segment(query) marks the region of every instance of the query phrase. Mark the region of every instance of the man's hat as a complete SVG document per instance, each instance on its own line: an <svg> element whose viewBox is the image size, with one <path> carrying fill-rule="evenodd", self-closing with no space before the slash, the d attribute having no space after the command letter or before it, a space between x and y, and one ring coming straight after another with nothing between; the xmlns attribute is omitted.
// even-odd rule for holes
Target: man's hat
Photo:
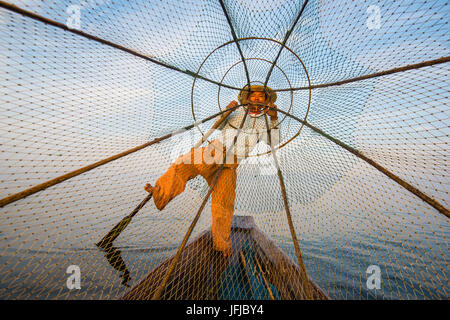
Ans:
<svg viewBox="0 0 450 320"><path fill-rule="evenodd" d="M247 100L249 93L254 91L261 92L265 92L266 95L269 99L271 103L275 102L277 98L277 96L276 92L271 89L272 88L266 86L264 91L264 86L262 85L251 85L250 87L250 91L248 91L248 85L246 85L240 92L238 96L238 101L239 99L240 104L244 104L248 103Z"/></svg>

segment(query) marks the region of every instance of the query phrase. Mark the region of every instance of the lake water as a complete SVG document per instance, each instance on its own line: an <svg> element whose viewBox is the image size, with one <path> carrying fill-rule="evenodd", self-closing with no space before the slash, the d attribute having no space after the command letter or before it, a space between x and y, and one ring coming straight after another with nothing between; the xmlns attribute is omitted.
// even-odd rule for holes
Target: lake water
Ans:
<svg viewBox="0 0 450 320"><path fill-rule="evenodd" d="M449 299L448 243L444 239L437 242L435 236L430 250L430 242L415 242L423 244L410 247L411 243L384 240L382 234L375 236L355 232L339 236L309 237L307 242L300 240L300 246L309 275L332 299ZM25 241L19 247L17 242L12 241L0 258L2 269L0 285L0 299L118 299L165 259L175 254L180 239L171 241L160 234L155 234L149 237L137 239L133 245L126 245L126 236L116 239L117 251L108 257L117 262L121 257L122 265L116 270L109 264L105 253L95 246L97 238L93 237L88 241L82 241L80 246L65 245L66 241L72 237L69 233L66 239L59 239L60 246L55 245L58 240L40 244L39 251L32 248L37 246ZM366 283L368 275L365 270L371 265L378 265L381 271L381 289L368 290ZM81 276L81 289L68 290L66 283L70 275L66 272L69 265L79 265ZM292 260L296 260L292 243L288 237L274 235L270 237ZM149 225L160 224L165 225L164 218L145 216L135 225L130 224L131 233L144 222ZM125 268L129 271L128 287L123 284L125 277ZM449 231L445 225L444 231ZM84 230L88 235L90 230Z"/></svg>

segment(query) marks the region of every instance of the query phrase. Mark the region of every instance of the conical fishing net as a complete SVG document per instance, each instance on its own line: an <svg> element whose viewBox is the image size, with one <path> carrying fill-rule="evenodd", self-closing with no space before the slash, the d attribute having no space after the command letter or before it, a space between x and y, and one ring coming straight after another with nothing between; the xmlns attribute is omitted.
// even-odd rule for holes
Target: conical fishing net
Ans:
<svg viewBox="0 0 450 320"><path fill-rule="evenodd" d="M316 298L347 299L449 299L449 293L449 135L449 4L445 1L289 1L285 0L233 1L129 1L99 0L49 1L19 0L0 3L1 216L0 299L293 299ZM211 185L200 175L188 182L185 189L160 212L151 199L142 207L111 245L101 248L95 245L148 195L143 186L156 181L178 157L190 151L246 84L265 85L277 92L280 140L273 150L261 141L238 167L231 238L235 253L226 259L211 247ZM206 146L220 133L214 132L202 146Z"/></svg>

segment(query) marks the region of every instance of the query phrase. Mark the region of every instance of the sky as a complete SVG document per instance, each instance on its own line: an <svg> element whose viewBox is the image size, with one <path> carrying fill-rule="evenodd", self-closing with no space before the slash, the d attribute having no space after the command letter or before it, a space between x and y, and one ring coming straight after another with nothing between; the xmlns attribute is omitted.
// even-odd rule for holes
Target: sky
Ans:
<svg viewBox="0 0 450 320"><path fill-rule="evenodd" d="M3 116L0 120L5 126L1 137L4 147L2 160L13 171L17 169L17 154L23 154L23 160L39 159L41 164L58 152L65 159L76 159L73 164L62 168L58 173L106 156L113 150L120 151L192 123L191 102L195 105L194 110L204 117L220 110L213 105L217 86L200 81L195 90L195 99L191 101L192 78L158 66L114 49L21 17L1 9L2 51L3 78L2 101ZM445 22L445 1L436 1L426 4L417 1L412 4L406 1L340 2L342 10L336 10L330 1L311 1L286 44L302 58L313 84L334 81L449 55L448 26ZM448 150L448 71L442 65L428 68L423 72L411 72L343 86L313 90L308 120L326 132L364 151L386 147L400 154L412 149L425 155L423 165L427 167L426 157L444 157ZM69 21L72 7L80 8L80 26L81 30L121 44L175 66L195 71L201 61L210 50L232 38L218 3L211 1L193 1L166 3L157 1L145 3L133 1L15 1L18 6L64 23ZM285 1L225 4L239 36L265 36L281 40L301 5ZM213 78L239 57L236 48L228 47L224 52L218 51L209 58L207 70ZM292 87L305 85L305 73L294 56L285 50L280 59L280 66L292 80ZM263 41L242 41L244 56L255 57L275 54L278 50L266 50L276 44ZM380 9L379 29L368 28L370 4ZM293 114L304 118L306 107L304 98L294 102ZM291 139L299 127L290 120L285 125L284 140ZM223 90L221 100L233 99L234 90ZM274 85L286 86L286 81L276 75L271 78ZM396 147L392 141L403 142L411 147ZM14 151L28 145L28 152ZM93 147L97 150L93 158L90 151ZM287 101L281 92L279 101ZM400 166L400 173L404 174L405 167ZM432 151L429 147L430 143L436 146Z"/></svg>

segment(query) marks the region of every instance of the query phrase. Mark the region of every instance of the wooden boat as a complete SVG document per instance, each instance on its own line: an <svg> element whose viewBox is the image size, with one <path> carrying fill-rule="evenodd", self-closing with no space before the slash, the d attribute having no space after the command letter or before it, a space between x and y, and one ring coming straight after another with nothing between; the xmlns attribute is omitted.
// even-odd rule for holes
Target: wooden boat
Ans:
<svg viewBox="0 0 450 320"><path fill-rule="evenodd" d="M211 230L204 231L191 243L185 247L175 268L160 299L194 300L241 299L269 299L298 300L304 298L303 287L298 266L258 229L252 217L248 216L235 216L232 223L231 236L233 247L233 256L226 258L213 249ZM129 300L142 300L151 299L163 278L174 257L171 257L157 267L136 286L123 296L122 299ZM314 299L330 299L313 281L309 280L310 286Z"/></svg>

